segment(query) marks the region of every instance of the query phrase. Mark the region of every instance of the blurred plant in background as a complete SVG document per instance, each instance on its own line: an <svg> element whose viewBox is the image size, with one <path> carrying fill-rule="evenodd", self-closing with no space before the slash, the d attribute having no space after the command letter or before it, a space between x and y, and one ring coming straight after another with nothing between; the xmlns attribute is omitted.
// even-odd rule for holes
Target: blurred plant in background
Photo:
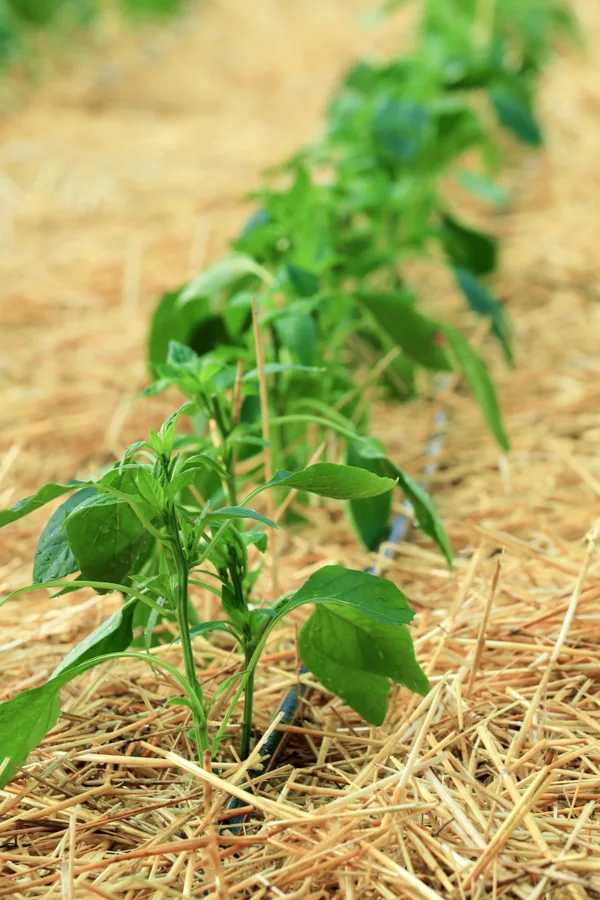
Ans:
<svg viewBox="0 0 600 900"><path fill-rule="evenodd" d="M27 58L31 50L31 39L39 30L71 33L73 29L89 26L104 12L116 12L136 21L170 16L182 10L185 5L185 0L0 0L0 65L6 65Z"/></svg>

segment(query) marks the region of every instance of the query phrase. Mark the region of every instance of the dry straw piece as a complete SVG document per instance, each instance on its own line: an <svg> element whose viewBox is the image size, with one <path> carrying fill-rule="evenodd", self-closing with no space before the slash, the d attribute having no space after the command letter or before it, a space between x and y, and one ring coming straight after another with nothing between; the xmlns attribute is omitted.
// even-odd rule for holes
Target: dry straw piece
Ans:
<svg viewBox="0 0 600 900"><path fill-rule="evenodd" d="M451 419L432 489L458 555L452 577L429 542L402 543L392 560L362 555L334 509L311 508L314 528L281 537L277 567L281 591L295 588L302 576L326 563L377 564L404 589L416 611L412 634L434 690L422 700L399 690L384 728L368 728L339 702L316 690L304 726L291 726L287 754L251 789L232 743L210 770L191 763L185 710L161 706L174 687L141 665L108 665L67 687L61 722L0 797L0 897L20 898L278 898L583 898L600 896L600 553L594 541L600 491L600 306L600 183L598 179L600 84L592 56L570 52L556 59L541 90L549 146L540 156L516 155L507 179L515 186L515 205L488 223L506 247L499 292L507 301L517 327L518 368L509 372L487 342L514 449L501 457L460 386L440 398ZM132 36L116 36L114 54L123 61L122 81L107 86L97 77L99 62L87 60L51 80L0 124L2 290L0 341L0 501L6 506L49 477L66 478L99 466L161 418L168 400L130 404L127 398L145 384L141 345L155 295L219 252L246 213L239 194L256 186L259 170L308 138L335 77L353 56L395 36L361 29L351 15L372 5L365 2L219 2L199 5L186 22L142 52ZM66 596L49 603L41 594L3 607L1 654L4 696L42 682L65 652L118 603L114 597ZM295 632L301 613L270 642L256 677L256 721L262 734L281 695L297 680ZM376 409L378 431L401 466L417 475L432 422L432 404ZM6 529L0 549L0 592L25 583L40 520ZM209 692L238 666L229 646L197 641L198 662ZM473 326L446 282L414 273L438 311ZM600 41L600 8L595 0L577 0L576 6L592 48ZM247 802L248 819L238 836L227 829L231 795ZM200 614L214 617L214 599L197 593Z"/></svg>

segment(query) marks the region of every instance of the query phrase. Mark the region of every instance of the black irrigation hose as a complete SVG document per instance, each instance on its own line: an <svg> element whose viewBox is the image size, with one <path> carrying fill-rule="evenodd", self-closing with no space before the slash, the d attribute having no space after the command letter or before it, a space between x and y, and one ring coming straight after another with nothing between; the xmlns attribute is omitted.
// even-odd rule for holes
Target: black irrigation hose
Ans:
<svg viewBox="0 0 600 900"><path fill-rule="evenodd" d="M436 473L437 461L443 447L443 429L448 418L445 410L439 410L434 417L432 435L425 455L429 460L423 468L423 478L425 482ZM273 719L281 714L279 725L291 725L301 716L302 702L310 693L309 685L300 684L290 689L277 709ZM383 552L384 558L390 559L394 553L394 546L407 535L413 525L413 509L411 504L405 500L401 511L396 517L391 527ZM269 771L288 733L275 728L258 752L262 758L270 758L266 768L252 771L249 776L257 778ZM230 819L226 826L233 834L237 835L249 813ZM244 801L234 796L227 805L226 810L234 810L245 806ZM308 669L302 665L299 675L308 674ZM371 574L375 574L375 567L371 566L366 571ZM249 787L251 783L247 781L244 787Z"/></svg>

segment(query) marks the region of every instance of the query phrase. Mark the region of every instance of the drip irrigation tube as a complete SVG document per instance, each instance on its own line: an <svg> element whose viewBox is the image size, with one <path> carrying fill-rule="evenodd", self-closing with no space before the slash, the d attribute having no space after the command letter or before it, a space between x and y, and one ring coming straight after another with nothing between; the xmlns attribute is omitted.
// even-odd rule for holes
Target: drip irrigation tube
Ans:
<svg viewBox="0 0 600 900"><path fill-rule="evenodd" d="M448 418L445 410L440 410L434 415L433 432L430 438L425 455L428 460L423 469L422 480L425 484L437 471L439 456L443 448L443 430ZM382 554L384 558L389 559L393 557L395 545L408 536L409 532L414 525L414 510L409 501L404 500L402 510L395 518L389 532ZM301 717L302 701L308 697L310 690L308 685L301 684L290 689L277 709L273 717L281 716L279 725L290 726ZM276 728L262 746L259 752L262 759L269 758L265 768L249 773L255 779L266 774L271 768L289 733ZM247 817L247 813L229 820L225 826L236 836L239 832L241 827ZM233 798L227 805L227 810L234 810L245 805L241 799ZM299 675L308 674L308 669L302 665ZM365 570L371 574L376 574L376 568L372 566ZM245 788L251 787L251 782L246 782Z"/></svg>

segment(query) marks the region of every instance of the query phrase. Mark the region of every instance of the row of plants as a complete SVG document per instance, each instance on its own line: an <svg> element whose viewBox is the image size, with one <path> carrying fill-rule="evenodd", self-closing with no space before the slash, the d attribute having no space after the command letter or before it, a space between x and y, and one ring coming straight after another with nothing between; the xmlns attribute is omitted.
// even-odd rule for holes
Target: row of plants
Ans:
<svg viewBox="0 0 600 900"><path fill-rule="evenodd" d="M51 31L73 35L73 31L83 27L89 27L101 13L109 9L114 9L131 19L164 17L175 14L183 8L185 0L0 0L0 65L20 60L27 61L32 51L31 38L40 30Z"/></svg>
<svg viewBox="0 0 600 900"><path fill-rule="evenodd" d="M322 138L274 171L254 198L259 207L225 259L161 299L154 314L147 347L153 381L145 396L176 388L185 401L158 431L132 446L96 480L49 484L0 515L2 527L65 495L38 539L31 585L11 593L3 602L44 586L56 596L83 588L123 594L123 605L68 655L46 683L0 704L0 784L5 784L60 717L60 688L79 675L108 660L130 658L167 671L182 691L167 702L188 708L197 755L217 754L242 695L245 705L239 752L245 758L251 750L254 672L265 643L282 619L304 604L315 607L299 633L299 655L313 676L373 725L383 723L392 683L424 695L430 686L415 657L409 626L414 614L396 584L370 573L332 565L318 569L299 589L267 602L261 574L268 545L279 523L301 524L311 495L344 502L359 539L372 551L387 533L396 489L410 502L417 524L452 564L450 541L427 493L392 461L382 443L370 433L369 406L376 391L399 403L413 400L418 384L432 385L440 373L458 372L469 387L501 449L509 447L496 394L486 363L457 328L429 316L405 273L414 261L449 268L470 309L489 318L490 329L512 365L511 328L487 281L498 265L497 240L462 220L448 198L447 181L456 176L472 190L497 203L500 189L488 178L498 165L504 140L497 125L534 147L541 143L532 90L558 31L573 28L564 6L545 0L505 0L483 5L463 0L426 0L415 53L386 63L360 62L345 77L330 107ZM194 660L193 641L223 631L240 649L241 668L207 697ZM196 587L219 596L223 617L201 622L193 600ZM183 671L161 657L161 643L181 643ZM208 723L224 708L219 726L211 730ZM485 175L463 167L477 161Z"/></svg>

